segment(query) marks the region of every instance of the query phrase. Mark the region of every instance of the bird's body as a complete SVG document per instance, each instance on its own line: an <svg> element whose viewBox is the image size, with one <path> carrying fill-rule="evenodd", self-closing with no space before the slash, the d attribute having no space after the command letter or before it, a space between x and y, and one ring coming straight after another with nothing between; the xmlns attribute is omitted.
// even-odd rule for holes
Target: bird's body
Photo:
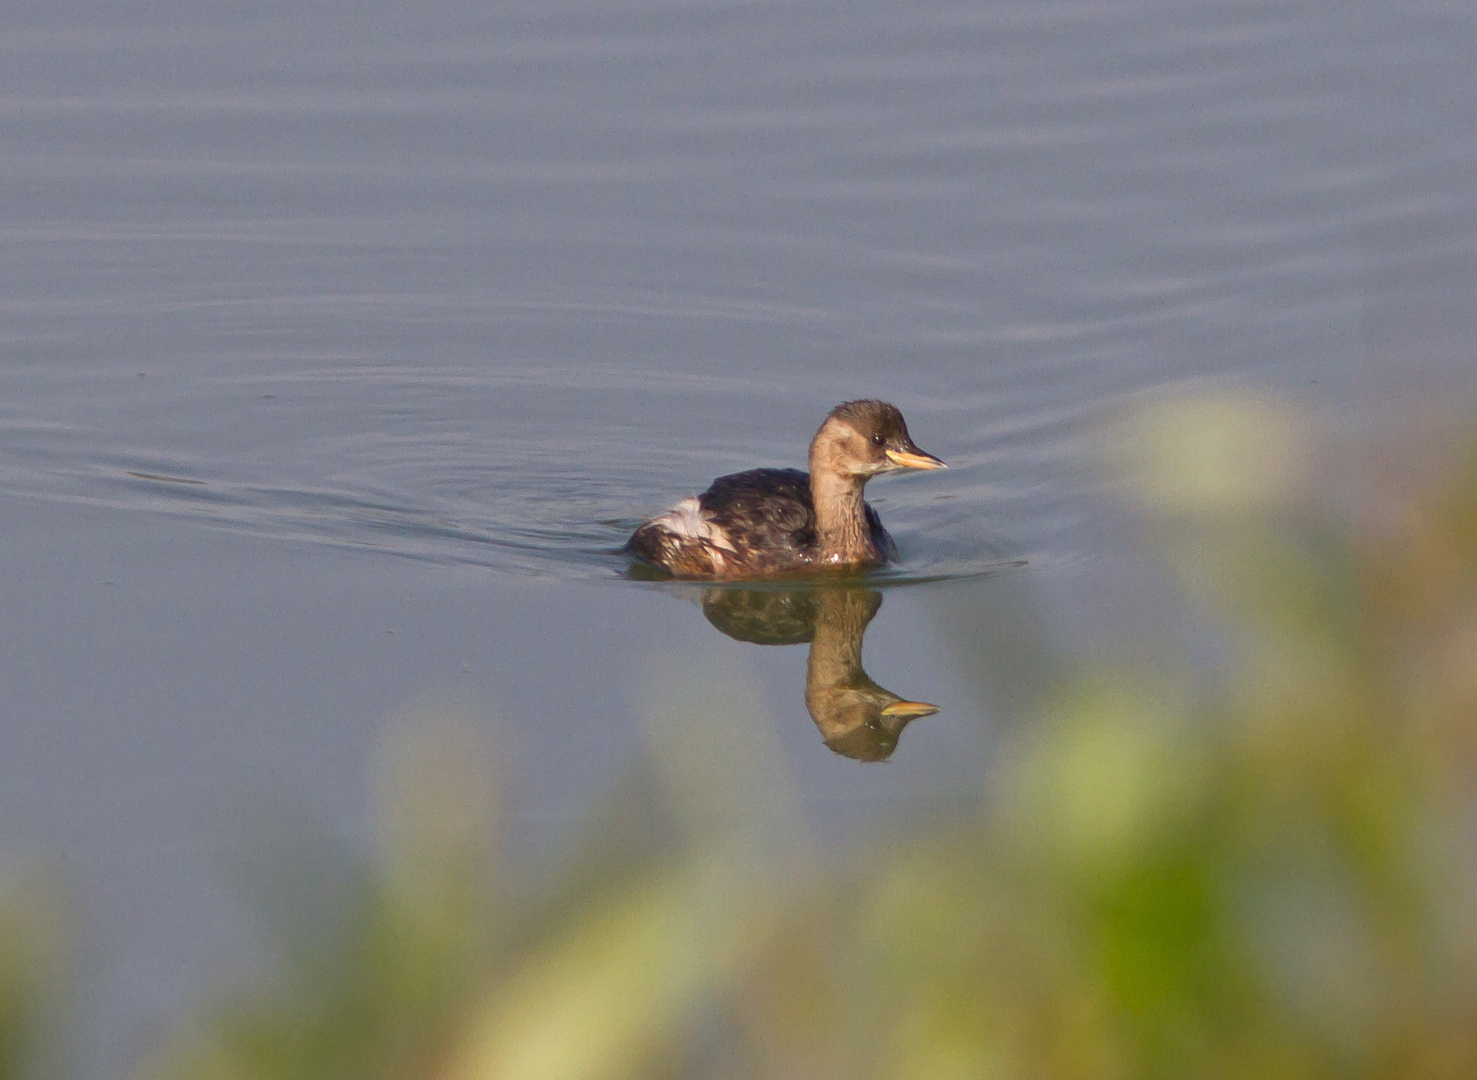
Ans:
<svg viewBox="0 0 1477 1080"><path fill-rule="evenodd" d="M881 401L846 402L831 412L810 445L810 473L792 469L759 469L719 477L702 495L682 500L674 509L641 525L628 541L627 550L642 562L682 578L749 578L800 574L825 569L860 569L885 563L897 553L876 512L862 498L863 485L876 473L902 468L941 468L944 463L914 446L898 409Z"/></svg>
<svg viewBox="0 0 1477 1080"><path fill-rule="evenodd" d="M864 543L826 553L817 540L817 523L809 473L794 469L758 469L717 478L702 495L681 501L673 510L639 527L627 546L631 553L644 562L682 577L747 577L796 574L827 567L875 565L895 557L896 547L872 507L863 501Z"/></svg>

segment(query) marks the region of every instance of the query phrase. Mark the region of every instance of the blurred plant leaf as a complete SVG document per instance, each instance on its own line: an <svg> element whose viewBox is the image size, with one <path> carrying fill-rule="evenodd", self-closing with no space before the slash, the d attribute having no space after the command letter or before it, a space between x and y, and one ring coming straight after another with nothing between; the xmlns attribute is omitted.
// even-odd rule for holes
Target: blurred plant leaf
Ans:
<svg viewBox="0 0 1477 1080"><path fill-rule="evenodd" d="M42 871L14 869L0 877L0 1080L49 1080L62 1073L65 1047L62 1025L67 1005L69 954L67 905L55 880Z"/></svg>

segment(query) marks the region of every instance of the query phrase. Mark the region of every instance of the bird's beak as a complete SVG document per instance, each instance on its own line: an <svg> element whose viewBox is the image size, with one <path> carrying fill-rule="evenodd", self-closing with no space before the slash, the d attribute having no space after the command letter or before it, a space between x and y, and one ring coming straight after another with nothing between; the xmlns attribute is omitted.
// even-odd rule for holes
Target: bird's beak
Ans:
<svg viewBox="0 0 1477 1080"><path fill-rule="evenodd" d="M911 445L905 450L895 450L890 448L885 451L887 457L894 465L905 468L926 469L941 469L947 467L944 461Z"/></svg>
<svg viewBox="0 0 1477 1080"><path fill-rule="evenodd" d="M911 720L936 714L940 711L940 707L929 703L901 700L885 706L881 711L882 717Z"/></svg>

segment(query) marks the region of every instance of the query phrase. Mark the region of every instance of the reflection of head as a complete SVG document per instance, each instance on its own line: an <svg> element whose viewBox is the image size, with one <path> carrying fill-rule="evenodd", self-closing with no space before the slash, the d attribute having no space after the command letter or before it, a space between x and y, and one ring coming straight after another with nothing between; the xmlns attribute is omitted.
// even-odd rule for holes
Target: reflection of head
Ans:
<svg viewBox="0 0 1477 1080"><path fill-rule="evenodd" d="M876 684L862 668L861 657L864 631L882 603L881 594L870 589L829 589L818 593L816 627L807 664L806 705L827 746L833 751L858 760L881 761L891 756L902 730L911 720L938 712L937 707L924 703L907 701Z"/></svg>
<svg viewBox="0 0 1477 1080"><path fill-rule="evenodd" d="M855 726L839 726L840 733L825 738L825 745L836 753L856 760L872 762L885 760L891 756L903 728L914 719L939 712L937 707L926 703L905 701L878 687L876 692L892 700L879 709L859 710L848 718ZM818 727L825 728L812 709ZM826 726L837 726L834 720Z"/></svg>
<svg viewBox="0 0 1477 1080"><path fill-rule="evenodd" d="M762 644L810 643L805 694L806 707L828 747L840 755L864 761L886 760L895 748L902 729L912 720L938 712L936 706L905 700L872 682L861 665L864 632L883 602L880 591L853 586L812 585L793 589L753 588L707 589L702 596L703 613L716 628L735 639Z"/></svg>

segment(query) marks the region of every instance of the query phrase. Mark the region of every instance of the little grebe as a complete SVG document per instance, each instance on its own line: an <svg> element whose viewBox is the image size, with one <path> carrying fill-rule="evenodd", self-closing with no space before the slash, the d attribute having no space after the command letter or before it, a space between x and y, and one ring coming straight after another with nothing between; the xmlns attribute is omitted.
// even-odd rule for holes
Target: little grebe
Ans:
<svg viewBox="0 0 1477 1080"><path fill-rule="evenodd" d="M719 477L702 495L681 501L670 511L641 525L628 541L627 550L643 562L681 578L753 578L827 568L857 569L882 564L897 553L874 508L863 501L863 487L874 474L908 468L933 469L946 467L943 461L919 449L911 440L899 409L879 400L844 402L830 412L809 446L809 474L795 469L760 469Z"/></svg>

